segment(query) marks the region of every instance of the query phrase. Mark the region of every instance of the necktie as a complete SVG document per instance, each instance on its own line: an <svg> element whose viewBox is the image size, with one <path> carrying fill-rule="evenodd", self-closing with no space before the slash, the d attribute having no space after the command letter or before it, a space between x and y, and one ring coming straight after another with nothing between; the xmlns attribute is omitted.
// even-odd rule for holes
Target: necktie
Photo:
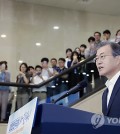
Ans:
<svg viewBox="0 0 120 134"><path fill-rule="evenodd" d="M103 114L106 115L107 109L107 100L108 90L109 92L108 88L107 88L104 93L103 95L102 108Z"/></svg>

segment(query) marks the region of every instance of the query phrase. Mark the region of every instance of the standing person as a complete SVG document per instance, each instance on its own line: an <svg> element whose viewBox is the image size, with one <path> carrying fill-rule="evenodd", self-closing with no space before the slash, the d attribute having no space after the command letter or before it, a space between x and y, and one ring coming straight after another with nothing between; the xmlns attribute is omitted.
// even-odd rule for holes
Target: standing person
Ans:
<svg viewBox="0 0 120 134"><path fill-rule="evenodd" d="M32 98L38 97L39 101L44 100L43 102L45 103L45 99L47 98L47 91L46 86L43 86L39 88L33 88L32 93L33 91ZM36 65L35 69L35 73L33 77L33 81L32 79L33 83L34 84L39 84L44 81L44 77L41 75L42 69L43 68L39 65Z"/></svg>
<svg viewBox="0 0 120 134"><path fill-rule="evenodd" d="M95 32L94 34L95 42L96 47L101 41L101 33L99 32Z"/></svg>
<svg viewBox="0 0 120 134"><path fill-rule="evenodd" d="M88 76L88 82L90 82L90 86L88 90L88 91L92 89L93 87L93 89L98 86L99 74L94 60L89 61L86 65L86 72ZM94 37L90 37L89 39L88 37L88 41L89 45L85 52L85 57L88 58L94 55L95 55L96 51L95 38Z"/></svg>
<svg viewBox="0 0 120 134"><path fill-rule="evenodd" d="M110 41L111 34L110 30L106 30L104 31L103 32L103 42L106 41Z"/></svg>
<svg viewBox="0 0 120 134"><path fill-rule="evenodd" d="M17 99L16 97L17 105L17 109L21 108L23 106L27 103L28 103L29 97L29 88L25 87L18 87L17 90ZM17 78L16 83L25 84L29 84L29 76L27 72L27 69L28 67L26 63L22 63L19 68L19 72L20 71L18 75L17 74Z"/></svg>
<svg viewBox="0 0 120 134"><path fill-rule="evenodd" d="M52 68L57 71L58 68L57 63L57 59L56 58L52 58L50 61L51 65Z"/></svg>
<svg viewBox="0 0 120 134"><path fill-rule="evenodd" d="M75 86L82 80L83 80L83 76L81 72L81 67L76 67L78 68L74 68L70 73L69 80L69 84L70 88L74 87ZM79 56L77 52L75 51L73 51L72 54L71 58L72 62L71 61L71 66L73 66L79 63ZM83 90L81 90L80 93L80 97L84 96L83 95Z"/></svg>
<svg viewBox="0 0 120 134"><path fill-rule="evenodd" d="M28 65L27 72L30 78L30 84L32 82L32 78L35 71L34 67L33 66L29 66Z"/></svg>
<svg viewBox="0 0 120 134"><path fill-rule="evenodd" d="M61 77L56 79L56 84L57 86L55 90L54 91L54 95L61 93L68 90L68 81L69 83L68 78L68 74L66 74L62 76ZM59 67L58 68L58 74L62 73L63 71L67 69L65 66L65 59L63 58L59 58L58 63Z"/></svg>
<svg viewBox="0 0 120 134"><path fill-rule="evenodd" d="M58 74L59 67L57 65L57 59L56 58L52 58L50 61L51 65L52 69L53 67L54 75L57 74ZM50 95L54 95L55 92L54 92L56 89L56 79L52 81L51 80L51 84L52 94Z"/></svg>
<svg viewBox="0 0 120 134"><path fill-rule="evenodd" d="M49 59L45 57L46 58L42 58L41 61L42 69L41 76L45 78L46 80L53 76L54 75L54 71L52 67L51 69L48 65L49 63ZM46 85L47 89L47 97L49 97L53 95L52 91L52 87L53 83L51 81L50 83Z"/></svg>
<svg viewBox="0 0 120 134"><path fill-rule="evenodd" d="M29 84L32 84L33 79L33 75L35 71L34 67L32 66L28 66L27 71L27 73L29 77ZM28 89L30 90L28 90L29 96L29 101L33 100L32 99L32 88L29 87Z"/></svg>
<svg viewBox="0 0 120 134"><path fill-rule="evenodd" d="M74 51L76 51L78 53L79 57L79 62L81 60L81 56L80 52L81 52L79 47L76 47Z"/></svg>
<svg viewBox="0 0 120 134"><path fill-rule="evenodd" d="M6 113L8 102L9 90L10 90L9 86L0 86L0 103L1 111L1 115L0 119L1 117L1 122L4 121L5 121L6 117ZM10 82L10 74L7 70L7 62L6 61L2 61L1 63L0 61L0 82Z"/></svg>
<svg viewBox="0 0 120 134"><path fill-rule="evenodd" d="M120 28L118 31L117 29L115 40L116 43L120 43Z"/></svg>
<svg viewBox="0 0 120 134"><path fill-rule="evenodd" d="M80 61L85 60L85 51L87 47L85 44L81 44L80 47L80 57L81 57Z"/></svg>
<svg viewBox="0 0 120 134"><path fill-rule="evenodd" d="M116 44L118 43L110 42L103 42L98 46L96 56L96 63L99 73L100 76L104 76L107 77L108 80L107 81L105 84L106 84L107 88L104 92L102 98L102 111L105 116L111 117L115 117L120 118L120 45Z"/></svg>
<svg viewBox="0 0 120 134"><path fill-rule="evenodd" d="M70 48L66 49L66 57L65 61L66 59L65 63L65 67L68 68L71 66L71 60L72 50L73 49Z"/></svg>

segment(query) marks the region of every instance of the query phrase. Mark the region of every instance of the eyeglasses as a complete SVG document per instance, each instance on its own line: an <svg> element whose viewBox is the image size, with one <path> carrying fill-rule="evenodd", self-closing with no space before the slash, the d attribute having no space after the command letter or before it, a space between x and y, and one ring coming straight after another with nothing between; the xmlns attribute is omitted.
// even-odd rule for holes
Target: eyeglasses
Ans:
<svg viewBox="0 0 120 134"><path fill-rule="evenodd" d="M102 60L103 61L104 60L106 56L114 56L112 55L101 55L96 57L95 58L95 62L98 62L98 60Z"/></svg>

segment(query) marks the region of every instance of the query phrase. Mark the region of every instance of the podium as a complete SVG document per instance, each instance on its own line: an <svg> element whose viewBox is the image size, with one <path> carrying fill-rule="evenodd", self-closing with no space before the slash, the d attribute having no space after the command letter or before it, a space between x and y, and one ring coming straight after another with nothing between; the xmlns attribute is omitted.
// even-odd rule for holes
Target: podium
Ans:
<svg viewBox="0 0 120 134"><path fill-rule="evenodd" d="M107 117L104 117L104 123L101 127L97 128L96 126L100 124L98 123L103 123L99 118L95 118L95 121L92 125L91 121L92 117L93 117L94 113L92 113L84 111L74 109L58 105L52 104L42 104L38 106L37 115L36 114L35 124L32 130L32 133L30 134L109 134L114 134L112 133L119 134L120 132L120 125L118 124L113 124L115 123L115 119L113 123L109 123L107 120ZM94 121L94 118L93 119Z"/></svg>

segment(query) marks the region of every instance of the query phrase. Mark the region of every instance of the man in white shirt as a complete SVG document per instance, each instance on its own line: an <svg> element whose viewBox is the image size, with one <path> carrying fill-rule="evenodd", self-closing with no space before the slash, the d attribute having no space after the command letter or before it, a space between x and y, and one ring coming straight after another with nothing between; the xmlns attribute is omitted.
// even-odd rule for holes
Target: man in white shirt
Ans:
<svg viewBox="0 0 120 134"><path fill-rule="evenodd" d="M49 59L45 57L46 58L42 58L41 60L42 72L41 73L42 77L44 77L48 79L52 77L54 75L54 71L56 71L52 68L50 68L48 64L49 64ZM53 95L53 90L52 92L53 88L52 90L53 83L51 81L50 83L46 85L47 89L47 97L49 97Z"/></svg>
<svg viewBox="0 0 120 134"><path fill-rule="evenodd" d="M97 48L96 59L96 63L99 73L100 76L106 76L108 80L107 80L106 84L107 88L104 92L102 98L102 111L105 116L114 117L120 117L120 45L116 43L112 42L101 42L99 46Z"/></svg>
<svg viewBox="0 0 120 134"><path fill-rule="evenodd" d="M111 34L110 30L106 30L104 31L103 32L103 41L102 42L110 41L111 39L110 40Z"/></svg>
<svg viewBox="0 0 120 134"><path fill-rule="evenodd" d="M32 96L33 98L38 97L39 101L41 101L41 99L44 103L47 96L47 91L46 86L43 86L39 88L33 88L32 92L33 92ZM35 84L39 84L45 80L48 78L45 78L45 77L41 75L42 69L42 67L38 65L35 67L35 72L33 76L32 83Z"/></svg>

